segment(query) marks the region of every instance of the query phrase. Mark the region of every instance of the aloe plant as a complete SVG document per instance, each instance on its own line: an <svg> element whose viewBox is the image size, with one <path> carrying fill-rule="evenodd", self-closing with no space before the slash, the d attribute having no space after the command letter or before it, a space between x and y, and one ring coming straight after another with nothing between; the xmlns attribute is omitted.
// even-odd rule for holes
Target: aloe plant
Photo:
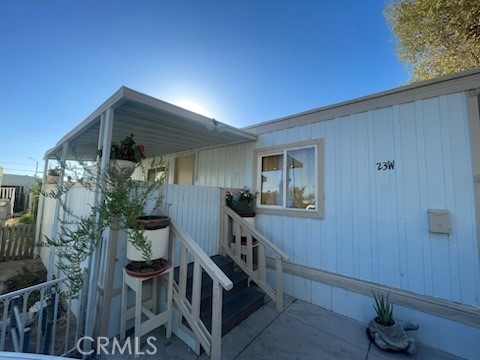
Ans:
<svg viewBox="0 0 480 360"><path fill-rule="evenodd" d="M375 300L375 304L373 305L377 315L376 319L379 324L386 326L391 326L394 322L393 317L393 306L389 299L389 295L387 292L387 296L381 295L377 295L372 291Z"/></svg>

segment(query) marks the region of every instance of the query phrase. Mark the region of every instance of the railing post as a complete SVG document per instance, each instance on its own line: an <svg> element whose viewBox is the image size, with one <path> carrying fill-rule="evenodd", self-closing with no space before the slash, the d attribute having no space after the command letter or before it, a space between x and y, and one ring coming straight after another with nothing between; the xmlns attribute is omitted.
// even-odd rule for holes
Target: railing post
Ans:
<svg viewBox="0 0 480 360"><path fill-rule="evenodd" d="M237 257L241 258L241 228L240 224L233 219L232 220L232 232L234 233L235 243L234 248L234 252Z"/></svg>
<svg viewBox="0 0 480 360"><path fill-rule="evenodd" d="M227 214L222 211L223 216L222 217L221 222L221 226L222 232L221 230L220 248L220 252L222 256L226 256L226 247L228 247L228 235L229 237L228 230L229 218Z"/></svg>
<svg viewBox="0 0 480 360"><path fill-rule="evenodd" d="M200 317L201 294L202 280L202 269L198 261L194 260L194 266L192 284L192 315L196 323Z"/></svg>
<svg viewBox="0 0 480 360"><path fill-rule="evenodd" d="M183 301L186 297L187 274L187 266L188 268L187 259L187 253L186 248L184 244L181 244L180 249L180 257L179 261L180 265L179 272L179 296Z"/></svg>
<svg viewBox="0 0 480 360"><path fill-rule="evenodd" d="M246 260L247 266L250 271L253 271L253 249L252 245L253 241L252 236L250 233L247 233L246 242Z"/></svg>
<svg viewBox="0 0 480 360"><path fill-rule="evenodd" d="M279 312L283 311L283 265L282 260L278 255L276 258L276 310Z"/></svg>
<svg viewBox="0 0 480 360"><path fill-rule="evenodd" d="M259 244L258 247L258 268L259 276L262 282L266 282L266 256L265 247L263 244Z"/></svg>
<svg viewBox="0 0 480 360"><path fill-rule="evenodd" d="M10 322L10 329L15 352L19 352L19 338L16 336L20 337L20 332L18 331L15 314L15 309L18 308L18 301L19 297L17 296L13 298L12 299L11 315Z"/></svg>
<svg viewBox="0 0 480 360"><path fill-rule="evenodd" d="M219 360L221 357L221 349L222 327L222 305L223 289L217 281L214 281L213 286L212 312L212 331L211 335L212 337L210 357L213 360Z"/></svg>

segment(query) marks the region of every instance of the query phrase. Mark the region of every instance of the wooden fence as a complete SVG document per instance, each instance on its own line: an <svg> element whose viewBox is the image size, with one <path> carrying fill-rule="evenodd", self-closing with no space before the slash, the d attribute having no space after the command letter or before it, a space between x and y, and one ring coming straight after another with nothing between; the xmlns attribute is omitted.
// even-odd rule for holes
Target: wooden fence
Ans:
<svg viewBox="0 0 480 360"><path fill-rule="evenodd" d="M20 224L16 225L0 227L0 262L3 261L15 260L29 258L33 258L34 252L35 224Z"/></svg>

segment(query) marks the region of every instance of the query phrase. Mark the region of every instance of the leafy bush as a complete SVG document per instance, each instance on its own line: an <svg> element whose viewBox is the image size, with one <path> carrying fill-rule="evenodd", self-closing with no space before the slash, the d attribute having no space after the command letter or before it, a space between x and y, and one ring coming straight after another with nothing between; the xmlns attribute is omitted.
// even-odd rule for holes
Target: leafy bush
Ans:
<svg viewBox="0 0 480 360"><path fill-rule="evenodd" d="M24 214L18 219L19 223L26 224L33 224L34 222L33 216L30 214Z"/></svg>

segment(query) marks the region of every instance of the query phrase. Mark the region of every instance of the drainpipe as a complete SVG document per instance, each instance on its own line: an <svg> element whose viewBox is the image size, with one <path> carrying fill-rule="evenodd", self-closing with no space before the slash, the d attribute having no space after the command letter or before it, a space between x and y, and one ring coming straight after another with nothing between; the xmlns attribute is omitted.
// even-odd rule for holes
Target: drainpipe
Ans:
<svg viewBox="0 0 480 360"><path fill-rule="evenodd" d="M85 328L85 336L93 337L94 333L97 313L97 293L98 273L99 275L103 240L102 233L99 233L95 250L90 256L88 262L88 289ZM109 108L106 112L101 115L99 138L97 148L97 165L100 161L100 167L99 171L103 174L107 171L109 164L113 124L113 109ZM99 190L104 186L100 182L103 178L97 174L95 192L94 204L102 202L104 194ZM89 353L92 346L92 342L84 342L84 353ZM97 213L97 221L99 220Z"/></svg>

